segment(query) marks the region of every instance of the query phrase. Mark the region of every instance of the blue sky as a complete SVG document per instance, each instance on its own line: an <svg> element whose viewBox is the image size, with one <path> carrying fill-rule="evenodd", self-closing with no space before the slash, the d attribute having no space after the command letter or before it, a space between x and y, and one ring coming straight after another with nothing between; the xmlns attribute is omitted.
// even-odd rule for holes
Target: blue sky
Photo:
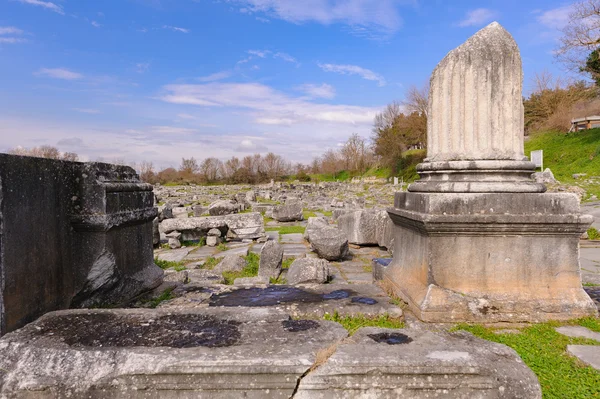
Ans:
<svg viewBox="0 0 600 399"><path fill-rule="evenodd" d="M201 159L212 156L222 159L272 151L294 162L306 162L343 142L353 132L369 138L374 115L391 101L402 100L409 85L424 85L436 64L450 51L487 24L497 19L515 38L522 52L526 94L534 73L546 70L561 75L561 66L555 63L552 54L568 12L568 2L547 0L457 1L423 0L5 0L0 2L0 152L18 146L56 145L60 150L78 152L83 160L151 160L158 167L178 166L182 157Z"/></svg>

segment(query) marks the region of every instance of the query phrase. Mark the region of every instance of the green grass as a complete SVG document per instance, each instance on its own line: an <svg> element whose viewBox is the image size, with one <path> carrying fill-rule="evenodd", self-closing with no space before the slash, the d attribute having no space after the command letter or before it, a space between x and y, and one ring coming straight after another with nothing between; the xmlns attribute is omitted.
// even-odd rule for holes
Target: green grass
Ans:
<svg viewBox="0 0 600 399"><path fill-rule="evenodd" d="M183 246L190 247L196 246L201 247L205 245L206 243L206 237L201 237L200 240L196 241L181 241L181 245Z"/></svg>
<svg viewBox="0 0 600 399"><path fill-rule="evenodd" d="M566 323L547 322L522 329L520 333L495 334L493 328L487 328L480 325L458 324L455 329L468 331L479 337L487 340L504 344L514 349L528 366L532 369L537 376L541 385L544 399L587 398L600 398L600 373L591 367L584 365L575 358L570 356L565 352L568 344L600 345L600 342L581 338L571 338L558 333L553 328ZM581 325L595 331L600 332L600 320L592 317L573 321L567 324Z"/></svg>
<svg viewBox="0 0 600 399"><path fill-rule="evenodd" d="M280 226L279 231L280 235L285 234L295 234L297 233L304 234L305 230L305 226Z"/></svg>
<svg viewBox="0 0 600 399"><path fill-rule="evenodd" d="M263 220L265 225L270 222L274 221L274 219L263 215Z"/></svg>
<svg viewBox="0 0 600 399"><path fill-rule="evenodd" d="M221 243L216 246L217 250L222 251L220 252L227 251L229 249L226 244L222 243Z"/></svg>
<svg viewBox="0 0 600 399"><path fill-rule="evenodd" d="M582 284L583 286L588 287L595 287L600 286L600 284L593 283L587 282L586 282Z"/></svg>
<svg viewBox="0 0 600 399"><path fill-rule="evenodd" d="M259 264L260 260L260 256L252 252L243 258L246 260L246 265L242 271L237 272L229 271L222 274L225 280L225 285L232 285L235 279L245 277L254 277L258 275Z"/></svg>
<svg viewBox="0 0 600 399"><path fill-rule="evenodd" d="M405 182L411 182L417 180L419 177L416 170L416 166L423 161L426 155L426 149L418 149L416 150L411 150L405 151L402 155L402 157L399 161L397 166L398 172L398 177Z"/></svg>
<svg viewBox="0 0 600 399"><path fill-rule="evenodd" d="M532 150L544 150L544 168L550 168L556 179L565 184L577 185L585 189L589 195L594 194L600 197L600 185L592 185L582 182L589 176L600 176L600 128L565 134L558 132L547 132L532 134L530 139L525 142L525 155L529 157ZM577 180L571 177L576 173L585 173L588 175Z"/></svg>
<svg viewBox="0 0 600 399"><path fill-rule="evenodd" d="M263 198L258 197L257 200L258 203L269 205L278 205L282 204L278 201L272 200L270 200Z"/></svg>
<svg viewBox="0 0 600 399"><path fill-rule="evenodd" d="M592 227L591 227L587 230L588 238L588 239L593 240L595 240L600 239L600 234L596 228Z"/></svg>
<svg viewBox="0 0 600 399"><path fill-rule="evenodd" d="M382 168L372 167L364 173L363 177L369 177L374 176L378 178L387 178L391 176L392 174L391 170L388 168Z"/></svg>
<svg viewBox="0 0 600 399"><path fill-rule="evenodd" d="M331 211L321 211L322 214L327 217L331 217L333 214L333 212Z"/></svg>
<svg viewBox="0 0 600 399"><path fill-rule="evenodd" d="M219 263L220 263L223 258L221 257L210 257L205 260L205 261L202 268L204 269L211 270Z"/></svg>
<svg viewBox="0 0 600 399"><path fill-rule="evenodd" d="M159 304L163 302L174 298L172 294L173 288L170 288L166 290L159 296L151 299L144 303L147 304L151 308L156 308Z"/></svg>
<svg viewBox="0 0 600 399"><path fill-rule="evenodd" d="M388 314L376 316L357 315L355 316L340 316L336 311L333 315L325 314L324 319L327 320L337 322L343 326L348 331L350 335L353 335L359 328L364 327L397 328L402 328L405 326L403 321L400 319L392 317Z"/></svg>
<svg viewBox="0 0 600 399"><path fill-rule="evenodd" d="M308 210L303 210L303 217L306 221L309 217L317 217L316 213L314 211Z"/></svg>
<svg viewBox="0 0 600 399"><path fill-rule="evenodd" d="M293 258L287 258L289 259L284 259L282 262L282 269L289 269L289 268L295 259Z"/></svg>
<svg viewBox="0 0 600 399"><path fill-rule="evenodd" d="M154 258L154 263L162 269L165 269L174 268L179 271L184 269L185 268L183 262L175 262L162 260L157 257Z"/></svg>

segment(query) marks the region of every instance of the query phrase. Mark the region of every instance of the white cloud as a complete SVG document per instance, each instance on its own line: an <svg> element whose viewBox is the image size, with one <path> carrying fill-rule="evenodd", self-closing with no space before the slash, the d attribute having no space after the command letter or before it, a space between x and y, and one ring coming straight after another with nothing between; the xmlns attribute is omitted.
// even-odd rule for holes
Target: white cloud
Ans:
<svg viewBox="0 0 600 399"><path fill-rule="evenodd" d="M0 26L0 35L6 35L11 34L16 35L20 35L24 33L24 31L15 27L9 26L4 27Z"/></svg>
<svg viewBox="0 0 600 399"><path fill-rule="evenodd" d="M189 29L173 26L167 25L163 25L163 29L168 29L177 32L185 33L189 33L190 31Z"/></svg>
<svg viewBox="0 0 600 399"><path fill-rule="evenodd" d="M60 6L52 2L37 0L17 0L22 3L23 3L42 7L63 15L65 14L63 8Z"/></svg>
<svg viewBox="0 0 600 399"><path fill-rule="evenodd" d="M461 27L477 26L481 26L489 22L490 22L498 16L497 12L493 10L485 8L477 8L479 9L472 10L468 12L464 19L460 21L457 25Z"/></svg>
<svg viewBox="0 0 600 399"><path fill-rule="evenodd" d="M389 34L396 32L402 24L402 19L398 11L398 5L413 2L400 0L313 0L307 1L279 0L229 0L244 6L250 12L262 13L272 18L276 18L298 24L309 22L315 22L326 25L339 23L354 27L357 26Z"/></svg>
<svg viewBox="0 0 600 399"><path fill-rule="evenodd" d="M23 38L5 37L0 37L0 43L14 44L19 43L23 43L27 42L27 40Z"/></svg>
<svg viewBox="0 0 600 399"><path fill-rule="evenodd" d="M255 19L260 22L265 23L270 23L270 20L266 18L260 17L256 17Z"/></svg>
<svg viewBox="0 0 600 399"><path fill-rule="evenodd" d="M87 108L73 108L73 110L81 113L92 114L100 114L101 112L100 110Z"/></svg>
<svg viewBox="0 0 600 399"><path fill-rule="evenodd" d="M33 74L39 76L43 76L57 79L68 80L78 80L83 78L82 74L75 72L69 70L64 68L43 68Z"/></svg>
<svg viewBox="0 0 600 399"><path fill-rule="evenodd" d="M184 135L193 133L197 131L196 129L168 126L152 126L151 129L154 133L161 134Z"/></svg>
<svg viewBox="0 0 600 399"><path fill-rule="evenodd" d="M305 84L297 87L297 90L301 91L314 98L325 98L330 99L335 97L335 87L325 83L320 85L310 84Z"/></svg>
<svg viewBox="0 0 600 399"><path fill-rule="evenodd" d="M220 80L225 79L231 76L231 71L220 71L222 72L213 73L213 74L197 78L198 81L205 82L211 82Z"/></svg>
<svg viewBox="0 0 600 399"><path fill-rule="evenodd" d="M569 19L569 15L572 11L572 6L568 5L544 11L539 14L536 18L537 21L543 25L548 28L557 29L561 29L565 27Z"/></svg>
<svg viewBox="0 0 600 399"><path fill-rule="evenodd" d="M137 73L144 73L148 71L150 67L151 64L149 63L138 63L135 65L135 69Z"/></svg>
<svg viewBox="0 0 600 399"><path fill-rule="evenodd" d="M266 146L256 143L249 139L243 139L240 143L235 149L235 151L240 152L250 152L255 153L266 152L269 150Z"/></svg>
<svg viewBox="0 0 600 399"><path fill-rule="evenodd" d="M90 21L91 25L97 28L104 26L96 21L91 21L91 23Z"/></svg>
<svg viewBox="0 0 600 399"><path fill-rule="evenodd" d="M281 59L284 61L296 64L297 65L299 65L298 61L293 57L290 55L286 53L280 52L276 52L273 57L276 58Z"/></svg>
<svg viewBox="0 0 600 399"><path fill-rule="evenodd" d="M363 68L359 66L353 65L329 64L323 64L319 63L318 66L323 70L327 72L332 72L340 74L349 75L357 75L361 77L366 80L374 81L378 82L379 86L386 86L386 81L384 77L368 69Z"/></svg>
<svg viewBox="0 0 600 399"><path fill-rule="evenodd" d="M202 85L177 84L164 86L165 93L159 98L167 103L206 106L221 108L227 107L231 108L246 109L254 112L256 122L266 124L276 125L278 121L284 124L314 122L344 124L371 124L378 109L358 106L322 104L309 101L305 98L289 96L268 86L256 83L211 83Z"/></svg>
<svg viewBox="0 0 600 399"><path fill-rule="evenodd" d="M261 58L265 58L267 55L271 53L269 50L248 50L247 53Z"/></svg>

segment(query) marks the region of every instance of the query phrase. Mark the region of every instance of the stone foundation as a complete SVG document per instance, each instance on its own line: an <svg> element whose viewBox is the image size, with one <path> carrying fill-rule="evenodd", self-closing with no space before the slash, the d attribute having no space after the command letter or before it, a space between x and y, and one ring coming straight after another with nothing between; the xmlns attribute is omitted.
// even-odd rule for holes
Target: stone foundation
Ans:
<svg viewBox="0 0 600 399"><path fill-rule="evenodd" d="M597 314L597 308L581 286L578 247L579 238L592 222L592 216L580 214L577 196L571 194L481 193L396 193L395 208L388 211L395 224L395 240L394 261L385 269L384 279L391 282L397 294L409 303L411 309L421 320L433 322L537 322L552 319L569 319Z"/></svg>

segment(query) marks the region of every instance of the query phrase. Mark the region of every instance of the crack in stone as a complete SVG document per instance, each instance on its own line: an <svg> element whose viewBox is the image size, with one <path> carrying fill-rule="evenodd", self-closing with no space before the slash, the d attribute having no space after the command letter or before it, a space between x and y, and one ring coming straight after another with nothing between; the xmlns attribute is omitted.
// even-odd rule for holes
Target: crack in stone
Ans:
<svg viewBox="0 0 600 399"><path fill-rule="evenodd" d="M338 346L346 341L349 337L343 339L336 342L330 346L317 352L315 360L312 366L305 371L297 380L297 383L290 397L290 399L294 398L298 392L302 381L306 376L319 367L327 362L327 361L337 350Z"/></svg>

